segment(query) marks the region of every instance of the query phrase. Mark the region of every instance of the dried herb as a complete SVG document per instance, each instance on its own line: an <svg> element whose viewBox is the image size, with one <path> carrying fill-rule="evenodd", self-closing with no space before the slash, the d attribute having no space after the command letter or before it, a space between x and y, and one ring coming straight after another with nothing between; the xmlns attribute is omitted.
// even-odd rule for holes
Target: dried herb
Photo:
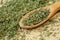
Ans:
<svg viewBox="0 0 60 40"><path fill-rule="evenodd" d="M44 9L40 8L42 9L38 11L37 10L33 13L31 13L28 17L24 19L23 24L29 26L35 25L39 23L45 19L49 14L50 13L49 10Z"/></svg>

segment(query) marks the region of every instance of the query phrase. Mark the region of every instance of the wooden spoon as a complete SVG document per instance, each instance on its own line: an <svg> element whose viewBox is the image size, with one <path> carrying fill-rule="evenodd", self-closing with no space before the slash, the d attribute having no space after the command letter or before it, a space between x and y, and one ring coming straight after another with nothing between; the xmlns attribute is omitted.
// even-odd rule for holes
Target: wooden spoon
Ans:
<svg viewBox="0 0 60 40"><path fill-rule="evenodd" d="M50 12L46 19L35 25L31 26L25 26L23 25L23 21L27 16L28 18L28 15L36 11L36 10L40 10L41 7L31 11L24 16L22 18L19 22L20 27L26 29L36 28L37 27L43 24L56 14L56 12L60 10L60 2L57 2L49 6L43 7L45 9L49 9L50 11Z"/></svg>

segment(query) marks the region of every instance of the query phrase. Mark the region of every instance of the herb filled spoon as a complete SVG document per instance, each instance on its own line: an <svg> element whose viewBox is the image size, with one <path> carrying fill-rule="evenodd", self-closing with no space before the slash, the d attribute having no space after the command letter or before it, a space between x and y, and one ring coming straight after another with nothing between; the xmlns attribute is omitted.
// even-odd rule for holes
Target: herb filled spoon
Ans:
<svg viewBox="0 0 60 40"><path fill-rule="evenodd" d="M31 11L30 12L23 16L19 23L20 27L23 28L28 29L35 28L43 24L56 14L56 12L60 10L60 2L56 2L56 3L49 6L43 7L41 9L41 7Z"/></svg>

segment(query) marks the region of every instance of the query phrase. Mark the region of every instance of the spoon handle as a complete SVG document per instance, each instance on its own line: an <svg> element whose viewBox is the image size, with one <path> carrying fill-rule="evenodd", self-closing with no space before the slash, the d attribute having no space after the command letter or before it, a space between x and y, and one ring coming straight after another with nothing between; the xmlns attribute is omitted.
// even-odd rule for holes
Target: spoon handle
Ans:
<svg viewBox="0 0 60 40"><path fill-rule="evenodd" d="M56 2L56 3L47 7L49 10L50 8L50 13L47 18L48 19L55 15L57 11L58 12L60 9L60 2Z"/></svg>

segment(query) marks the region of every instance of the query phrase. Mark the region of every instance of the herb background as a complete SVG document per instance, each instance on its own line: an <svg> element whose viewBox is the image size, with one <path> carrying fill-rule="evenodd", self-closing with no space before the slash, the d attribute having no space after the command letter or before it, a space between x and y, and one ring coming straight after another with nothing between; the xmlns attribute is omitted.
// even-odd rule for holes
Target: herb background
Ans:
<svg viewBox="0 0 60 40"><path fill-rule="evenodd" d="M49 5L54 3L55 2L60 1L60 0L0 0L0 40L60 40L60 12L59 12L45 24L41 26L38 28L30 30L28 30L20 28L19 24L18 24L22 16L26 14L26 12L28 12L39 7L41 7Z"/></svg>

